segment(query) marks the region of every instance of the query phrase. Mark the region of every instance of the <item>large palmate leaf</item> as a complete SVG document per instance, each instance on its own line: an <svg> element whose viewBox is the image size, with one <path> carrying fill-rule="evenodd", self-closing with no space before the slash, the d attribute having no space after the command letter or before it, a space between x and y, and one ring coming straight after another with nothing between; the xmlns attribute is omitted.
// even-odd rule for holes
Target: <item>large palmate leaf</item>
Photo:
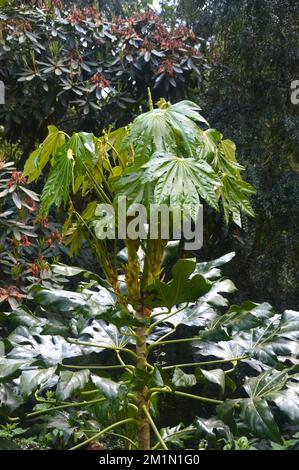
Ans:
<svg viewBox="0 0 299 470"><path fill-rule="evenodd" d="M184 259L186 260L179 260L172 269L172 280L168 283L158 280L153 284L152 289L153 293L146 302L148 305L158 307L166 307L170 310L173 306L187 302L194 302L201 296L207 293L211 287L211 283L202 276L197 274L190 278L191 274L194 272L196 265L195 261Z"/></svg>
<svg viewBox="0 0 299 470"><path fill-rule="evenodd" d="M46 215L47 215L50 208L53 204L59 207L63 202L65 208L68 200L70 188L74 180L74 161L73 152L69 147L68 142L58 149L59 150L55 156L55 159L42 193L41 200L41 212Z"/></svg>
<svg viewBox="0 0 299 470"><path fill-rule="evenodd" d="M194 374L188 374L178 367L176 367L172 378L172 381L176 388L177 387L191 387L197 384L196 378Z"/></svg>
<svg viewBox="0 0 299 470"><path fill-rule="evenodd" d="M238 411L239 417L251 433L261 438L266 438L278 443L282 442L279 428L274 418L273 409L271 409L271 404L275 403L276 407L290 419L294 425L299 423L299 400L298 391L292 377L287 369L280 372L273 369L268 369L256 377L247 378L245 382L244 387L249 398L243 398L225 401L223 404L219 405L217 410L220 417L234 428L235 424L233 415Z"/></svg>
<svg viewBox="0 0 299 470"><path fill-rule="evenodd" d="M41 360L45 365L50 366L60 363L66 358L74 357L82 354L81 348L78 345L70 344L63 338L59 336L41 335L40 332L41 328L38 328L31 332L29 329L23 326L19 326L8 338L9 343L13 346L12 350L8 353L8 358L20 360L32 360L30 361Z"/></svg>
<svg viewBox="0 0 299 470"><path fill-rule="evenodd" d="M41 202L41 212L47 214L52 205L60 206L63 202L65 208L69 197L70 190L77 191L84 182L84 178L83 174L87 167L91 168L93 161L93 157L95 154L95 147L93 134L83 132L79 133L75 133L67 140L65 144L59 147L52 158L52 167L42 193Z"/></svg>
<svg viewBox="0 0 299 470"><path fill-rule="evenodd" d="M197 219L200 197L215 209L218 209L216 190L220 185L220 181L210 166L205 161L197 161L193 158L186 158L180 157L174 154L160 151L155 153L150 161L144 165L145 171L143 178L144 181L155 181L154 191L155 203L159 205L165 203L169 204L173 207L182 209L186 215L190 214L194 221Z"/></svg>
<svg viewBox="0 0 299 470"><path fill-rule="evenodd" d="M258 436L265 436L277 443L281 443L281 439L280 434L272 413L267 402L273 402L285 413L293 418L294 422L298 422L299 412L298 396L295 392L285 388L288 378L287 370L280 372L271 369L264 372L257 377L248 378L244 386L249 398L241 401L241 416L248 427ZM290 400L287 399L289 396Z"/></svg>
<svg viewBox="0 0 299 470"><path fill-rule="evenodd" d="M85 348L85 351L92 351L101 352L105 350L105 348L121 348L126 346L130 340L127 329L123 329L122 328L120 332L117 327L112 324L108 324L102 320L93 320L91 324L82 330L81 334L80 339L84 339L94 343L96 342L99 346L95 348L91 347Z"/></svg>
<svg viewBox="0 0 299 470"><path fill-rule="evenodd" d="M283 361L287 359L295 363L299 355L298 340L298 313L293 311L286 311L281 316L276 314L268 303L258 304L246 301L240 306L232 306L226 314L214 318L206 324L206 329L217 336L217 332L223 331L228 337L229 341L210 342L206 341L192 343L195 350L202 355L209 355L225 359L227 359L232 351L236 352L238 356L246 356L246 362L259 370L268 368L268 366L274 366L279 360ZM220 334L219 339L223 339Z"/></svg>
<svg viewBox="0 0 299 470"><path fill-rule="evenodd" d="M137 117L130 126L128 135L123 142L123 148L126 149L132 146L138 150L139 145L144 146L144 141L153 145L153 150L159 150L167 148L168 145L173 146L178 139L183 142L186 149L191 153L191 148L198 137L199 129L196 122L200 121L206 123L205 119L199 114L200 108L198 105L189 101L182 101L170 106L165 103L158 109L154 109Z"/></svg>

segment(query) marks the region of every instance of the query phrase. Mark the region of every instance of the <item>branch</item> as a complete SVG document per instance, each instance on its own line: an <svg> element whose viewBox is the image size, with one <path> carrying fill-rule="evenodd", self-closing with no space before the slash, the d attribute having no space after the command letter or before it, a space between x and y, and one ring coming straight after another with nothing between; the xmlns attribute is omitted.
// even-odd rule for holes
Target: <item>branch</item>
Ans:
<svg viewBox="0 0 299 470"><path fill-rule="evenodd" d="M81 406L88 406L92 404L106 400L106 398L101 398L99 399L92 400L90 401L78 402L61 405L60 405L50 408L36 411L25 415L24 418L29 418L37 416L46 413L62 409ZM9 420L13 422L18 421L20 421L20 417L11 418L13 417L8 417Z"/></svg>
<svg viewBox="0 0 299 470"><path fill-rule="evenodd" d="M121 365L101 365L103 366L95 365L88 365L84 366L74 365L61 364L62 367L77 369L86 369L90 370L105 369L120 369L128 367L132 367L133 366Z"/></svg>
<svg viewBox="0 0 299 470"><path fill-rule="evenodd" d="M148 348L149 350L152 349L152 348L162 344L173 344L180 343L197 341L201 339L200 337L194 337L192 338L186 338L178 339L163 341L159 341L159 340L151 344Z"/></svg>
<svg viewBox="0 0 299 470"><path fill-rule="evenodd" d="M114 346L101 345L96 343L82 341L78 341L69 339L67 339L67 342L74 344L81 345L103 349L111 350L119 352L120 351L126 352L134 357L134 359L137 359L137 356L133 351L126 348L125 348Z"/></svg>
<svg viewBox="0 0 299 470"><path fill-rule="evenodd" d="M144 405L143 404L142 409L143 411L151 425L152 428L155 434L158 439L164 450L168 450L168 449L165 443L156 426L146 406Z"/></svg>
<svg viewBox="0 0 299 470"><path fill-rule="evenodd" d="M176 311L166 315L165 317L159 320L158 320L150 326L149 331L151 332L153 329L155 327L161 323L165 322L171 317L180 312L188 307L188 303L181 308L177 310ZM150 318L154 318L156 316L160 316L164 314L162 313L158 313L160 314L154 315Z"/></svg>
<svg viewBox="0 0 299 470"><path fill-rule="evenodd" d="M115 428L123 424L130 422L134 422L137 421L133 418L128 418L123 420L122 420L115 423L105 428L98 433L97 433L93 436L90 438L71 448L68 450L75 450L79 449L83 447L87 444L91 442L96 439L102 435Z"/></svg>
<svg viewBox="0 0 299 470"><path fill-rule="evenodd" d="M239 356L241 357L236 357L228 359L223 359L207 361L189 363L175 364L167 366L163 366L162 369L165 370L169 370L178 367L182 368L185 367L201 366L217 364L223 364L247 359L250 356Z"/></svg>
<svg viewBox="0 0 299 470"><path fill-rule="evenodd" d="M187 393L174 390L173 391L170 387L160 388L160 390L158 387L150 389L150 392L159 393L167 393L183 397L188 398L194 399L199 401L211 404L219 404L223 403L223 400L218 400L206 397L204 397Z"/></svg>

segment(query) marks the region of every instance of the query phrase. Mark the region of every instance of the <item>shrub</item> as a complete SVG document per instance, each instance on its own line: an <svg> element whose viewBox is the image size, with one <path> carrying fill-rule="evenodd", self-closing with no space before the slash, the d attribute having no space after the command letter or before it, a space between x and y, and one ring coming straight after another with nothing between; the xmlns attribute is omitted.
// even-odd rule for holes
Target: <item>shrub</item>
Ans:
<svg viewBox="0 0 299 470"><path fill-rule="evenodd" d="M0 111L0 121L10 139L20 139L27 154L44 135L48 124L62 124L66 130L76 128L98 132L103 129L108 122L117 126L127 124L145 103L147 85L155 89L155 98L162 96L167 99L187 96L189 91L201 82L206 63L201 54L199 40L190 29L182 28L169 32L155 13L136 14L129 18L118 18L114 22L108 21L94 6L83 9L62 7L56 2L57 7L52 6L32 9L27 6L2 9L0 13L1 48L0 59L0 78L6 85L6 102Z"/></svg>
<svg viewBox="0 0 299 470"><path fill-rule="evenodd" d="M62 253L62 237L57 224L45 218L37 217L39 196L27 187L26 178L22 172L16 170L13 163L0 160L0 264L1 268L0 281L0 302L2 308L7 308L7 302L13 310L27 298L30 288L35 284L60 287L63 285L63 277L55 276L49 264Z"/></svg>

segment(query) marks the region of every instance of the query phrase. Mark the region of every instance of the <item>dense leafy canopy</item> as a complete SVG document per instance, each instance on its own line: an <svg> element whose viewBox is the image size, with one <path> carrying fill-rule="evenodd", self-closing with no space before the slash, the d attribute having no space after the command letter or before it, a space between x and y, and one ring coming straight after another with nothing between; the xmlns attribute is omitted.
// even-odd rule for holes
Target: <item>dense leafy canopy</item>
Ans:
<svg viewBox="0 0 299 470"><path fill-rule="evenodd" d="M5 127L6 134L15 139L22 138L24 150L32 150L37 139L41 140L49 123L62 125L67 129L76 127L80 129L98 132L110 124L124 125L138 112L139 106L144 104L147 85L153 89L156 97L174 98L188 95L188 89L195 87L201 82L205 64L197 37L187 28L182 27L170 33L154 12L135 14L128 18L120 18L110 21L92 5L83 9L57 5L33 9L24 6L8 9L0 13L1 48L0 55L0 78L6 85L6 104L0 108L0 121Z"/></svg>

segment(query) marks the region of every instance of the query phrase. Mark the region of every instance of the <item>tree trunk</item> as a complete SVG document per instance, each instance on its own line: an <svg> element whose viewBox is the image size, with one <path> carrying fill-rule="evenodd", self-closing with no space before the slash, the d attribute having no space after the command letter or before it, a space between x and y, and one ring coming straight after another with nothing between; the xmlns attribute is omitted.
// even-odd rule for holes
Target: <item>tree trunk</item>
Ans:
<svg viewBox="0 0 299 470"><path fill-rule="evenodd" d="M144 385L144 387L138 394L138 450L150 450L150 424L146 416L144 415L143 406L149 407L149 403L147 398L148 392L148 387ZM136 346L136 352L138 357L137 362L137 368L142 370L146 369L147 353L146 339L147 339L147 327L141 327L136 330L138 336Z"/></svg>

